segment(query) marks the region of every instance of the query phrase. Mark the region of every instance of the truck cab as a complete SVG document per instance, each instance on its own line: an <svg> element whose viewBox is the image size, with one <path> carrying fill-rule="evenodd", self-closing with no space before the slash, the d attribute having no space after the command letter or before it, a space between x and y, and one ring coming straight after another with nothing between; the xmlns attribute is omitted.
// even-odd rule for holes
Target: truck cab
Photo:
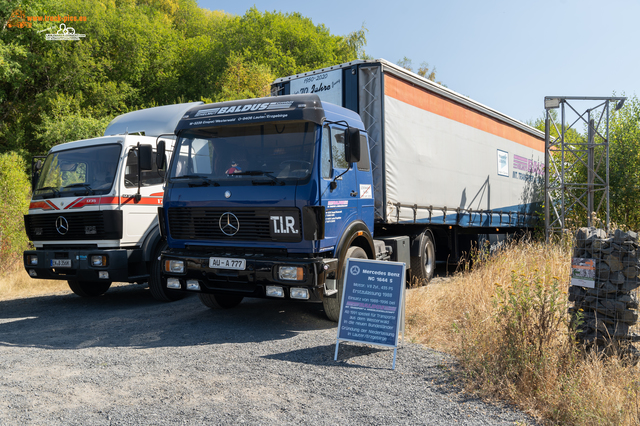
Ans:
<svg viewBox="0 0 640 426"><path fill-rule="evenodd" d="M177 140L166 187L161 224L170 249L163 254L163 282L168 290L199 292L202 303L213 308L227 308L237 305L245 297L269 297L322 301L326 304L339 304L336 284L339 256L345 257L348 247L359 246L366 257L373 258L373 198L371 194L371 176L366 134L359 116L354 112L319 100L315 94L236 101L196 107L187 113L176 128Z"/></svg>
<svg viewBox="0 0 640 426"><path fill-rule="evenodd" d="M166 245L158 230L157 210L162 203L166 163L166 156L171 157L173 141L173 128L184 112L198 103L158 107L126 114L113 120L107 128L103 137L66 143L52 147L43 162L34 168L32 199L25 220L25 229L35 249L24 252L24 265L31 278L66 280L74 293L86 297L99 296L106 292L113 282L148 283L155 298L161 300L172 300L182 295L163 290L159 283L159 268L158 257ZM158 139L164 140L165 149L162 157L155 155Z"/></svg>

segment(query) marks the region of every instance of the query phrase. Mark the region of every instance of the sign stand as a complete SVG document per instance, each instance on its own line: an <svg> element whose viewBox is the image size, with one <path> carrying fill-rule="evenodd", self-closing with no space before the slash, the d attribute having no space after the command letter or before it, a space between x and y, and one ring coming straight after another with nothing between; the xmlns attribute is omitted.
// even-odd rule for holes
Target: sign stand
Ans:
<svg viewBox="0 0 640 426"><path fill-rule="evenodd" d="M337 360L339 345L340 341L348 341L390 347L394 348L392 369L395 369L399 333L402 332L402 344L404 344L405 300L405 285L406 263L358 259L347 259L342 296L334 361Z"/></svg>

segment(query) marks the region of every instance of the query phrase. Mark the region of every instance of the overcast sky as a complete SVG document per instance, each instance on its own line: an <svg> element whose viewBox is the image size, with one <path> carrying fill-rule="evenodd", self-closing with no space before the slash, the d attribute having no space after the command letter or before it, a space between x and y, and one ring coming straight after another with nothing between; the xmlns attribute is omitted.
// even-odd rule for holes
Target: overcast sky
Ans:
<svg viewBox="0 0 640 426"><path fill-rule="evenodd" d="M317 24L323 23L334 35L345 35L364 26L368 28L366 54L396 63L405 56L411 59L415 70L423 61L436 68L436 78L455 91L519 120L526 122L544 116L544 96L604 96L637 95L640 78L640 58L638 44L640 40L640 2L636 0L543 0L533 1L511 0L451 0L393 1L325 0L320 2L281 0L260 1L250 0L197 0L201 7L242 16L254 4L259 11L299 12Z"/></svg>

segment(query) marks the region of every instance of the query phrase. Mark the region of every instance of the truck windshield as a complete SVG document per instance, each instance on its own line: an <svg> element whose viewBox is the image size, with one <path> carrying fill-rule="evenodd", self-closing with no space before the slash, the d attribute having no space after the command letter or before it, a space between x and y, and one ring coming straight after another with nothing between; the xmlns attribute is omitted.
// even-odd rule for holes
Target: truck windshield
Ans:
<svg viewBox="0 0 640 426"><path fill-rule="evenodd" d="M235 182L282 184L307 179L310 175L313 162L317 125L307 122L279 122L254 125L195 129L182 134L177 143L170 176L171 181L204 179L221 184Z"/></svg>
<svg viewBox="0 0 640 426"><path fill-rule="evenodd" d="M111 145L95 146L72 149L50 153L46 158L33 194L34 199L41 198L64 197L79 195L97 195L106 194L110 192L114 182L121 150L121 146L117 144L109 144Z"/></svg>

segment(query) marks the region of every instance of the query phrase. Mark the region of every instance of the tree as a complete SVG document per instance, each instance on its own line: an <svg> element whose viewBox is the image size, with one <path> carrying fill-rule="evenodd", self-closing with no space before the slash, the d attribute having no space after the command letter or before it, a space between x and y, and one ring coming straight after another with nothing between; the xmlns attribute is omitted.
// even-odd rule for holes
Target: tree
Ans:
<svg viewBox="0 0 640 426"><path fill-rule="evenodd" d="M437 83L443 86L443 83L439 81L436 81L436 71L435 67L431 70L427 62L422 62L418 69L415 73L429 80ZM412 65L412 60L405 56L399 61L398 61L397 65L406 69L414 73Z"/></svg>

